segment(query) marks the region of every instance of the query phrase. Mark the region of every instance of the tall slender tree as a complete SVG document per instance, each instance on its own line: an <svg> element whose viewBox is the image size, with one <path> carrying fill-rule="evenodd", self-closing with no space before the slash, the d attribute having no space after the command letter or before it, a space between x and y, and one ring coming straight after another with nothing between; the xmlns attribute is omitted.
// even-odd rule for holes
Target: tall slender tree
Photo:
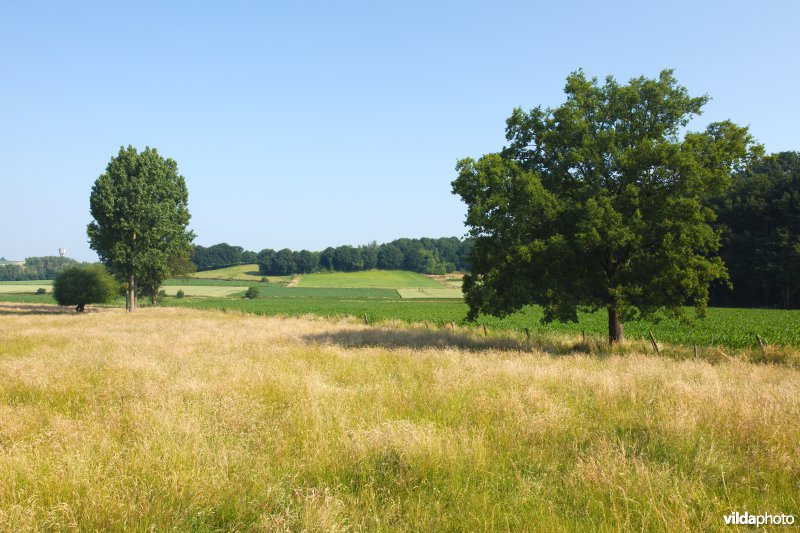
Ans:
<svg viewBox="0 0 800 533"><path fill-rule="evenodd" d="M93 220L88 226L87 231L91 248L96 251L100 259L114 275L127 284L129 311L136 311L138 278L147 279L150 289L157 287L170 270L170 260L188 250L194 234L187 229L190 218L188 207L188 192L184 177L179 174L175 160L162 158L156 150L148 147L140 153L132 146L120 148L119 153L110 160L105 172L95 181L90 198L90 209Z"/></svg>

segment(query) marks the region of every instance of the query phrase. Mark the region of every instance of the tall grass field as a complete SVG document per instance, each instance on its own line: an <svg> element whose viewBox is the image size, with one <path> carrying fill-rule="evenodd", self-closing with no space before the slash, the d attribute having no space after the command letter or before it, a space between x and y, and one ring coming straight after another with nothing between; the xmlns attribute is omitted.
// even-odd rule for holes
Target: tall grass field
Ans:
<svg viewBox="0 0 800 533"><path fill-rule="evenodd" d="M114 308L86 314L29 315L26 306L0 305L0 507L0 529L9 531L59 529L106 530L537 530L723 530L723 516L734 511L800 514L800 373L784 366L731 362L681 361L633 353L598 356L521 350L511 339L408 326L373 327L348 319L278 318L181 309L151 308L129 315Z"/></svg>
<svg viewBox="0 0 800 533"><path fill-rule="evenodd" d="M522 350L513 339L407 325L371 326L350 319L282 318L169 308L145 308L130 316L114 308L83 314L33 315L25 304L1 304L0 323L0 530L370 530L445 531L490 529L532 531L593 530L704 531L724 529L723 516L733 511L800 514L800 374L791 368L732 360L713 364L703 360L680 361L636 353L593 355Z"/></svg>

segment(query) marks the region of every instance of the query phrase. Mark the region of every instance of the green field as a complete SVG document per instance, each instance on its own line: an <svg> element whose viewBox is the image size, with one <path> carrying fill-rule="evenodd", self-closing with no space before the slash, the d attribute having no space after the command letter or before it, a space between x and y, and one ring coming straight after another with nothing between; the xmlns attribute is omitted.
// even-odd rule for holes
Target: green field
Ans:
<svg viewBox="0 0 800 533"><path fill-rule="evenodd" d="M459 300L463 298L463 294L460 288L449 288L440 287L436 288L406 288L396 289L402 299L459 299Z"/></svg>
<svg viewBox="0 0 800 533"><path fill-rule="evenodd" d="M200 279L214 279L252 281L260 281L263 277L259 272L258 264L247 264L245 265L239 265L231 267L192 273L188 277ZM274 276L269 279L280 279Z"/></svg>
<svg viewBox="0 0 800 533"><path fill-rule="evenodd" d="M406 271L369 270L365 271L345 273L323 273L302 275L299 283L299 287L323 287L352 288L384 288L391 289L424 287L437 288L442 288L443 285L432 279L417 273Z"/></svg>
<svg viewBox="0 0 800 533"><path fill-rule="evenodd" d="M247 286L175 286L165 285L160 288L169 296L175 296L178 290L182 290L185 296L220 297L231 296L238 293L242 293L247 290Z"/></svg>

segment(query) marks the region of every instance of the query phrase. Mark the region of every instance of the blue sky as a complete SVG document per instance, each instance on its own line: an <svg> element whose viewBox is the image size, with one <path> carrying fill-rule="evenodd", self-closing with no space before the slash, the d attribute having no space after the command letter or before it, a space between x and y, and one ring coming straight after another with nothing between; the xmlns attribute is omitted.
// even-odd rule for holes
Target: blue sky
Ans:
<svg viewBox="0 0 800 533"><path fill-rule="evenodd" d="M621 81L671 68L693 95L707 93L713 98L690 129L702 129L707 122L729 118L747 126L768 151L800 150L800 108L797 104L800 2L638 2L397 2L211 3L189 2L81 3L5 2L0 5L0 254L10 259L53 254L63 245L75 259L96 260L86 241L91 186L121 145L152 146L176 161L188 184L195 242L205 246L224 241L257 251L263 248L320 249L329 245L383 242L400 237L464 235L464 206L449 192L457 159L499 150L504 143L504 122L514 107L557 106L562 102L565 76L578 68L598 78L611 74Z"/></svg>

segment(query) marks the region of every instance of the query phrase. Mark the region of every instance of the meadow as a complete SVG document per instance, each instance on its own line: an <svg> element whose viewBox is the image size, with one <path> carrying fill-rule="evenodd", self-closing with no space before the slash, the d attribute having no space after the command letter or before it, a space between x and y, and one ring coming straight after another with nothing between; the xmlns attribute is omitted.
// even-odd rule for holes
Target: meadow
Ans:
<svg viewBox="0 0 800 533"><path fill-rule="evenodd" d="M736 511L798 514L800 503L800 374L787 367L739 362L679 361L633 353L598 356L523 349L517 341L395 323L390 327L367 326L352 319L281 318L168 308L142 309L131 316L116 308L79 315L33 315L2 303L0 365L0 530L412 530L600 530L699 531L724 529L723 515Z"/></svg>

